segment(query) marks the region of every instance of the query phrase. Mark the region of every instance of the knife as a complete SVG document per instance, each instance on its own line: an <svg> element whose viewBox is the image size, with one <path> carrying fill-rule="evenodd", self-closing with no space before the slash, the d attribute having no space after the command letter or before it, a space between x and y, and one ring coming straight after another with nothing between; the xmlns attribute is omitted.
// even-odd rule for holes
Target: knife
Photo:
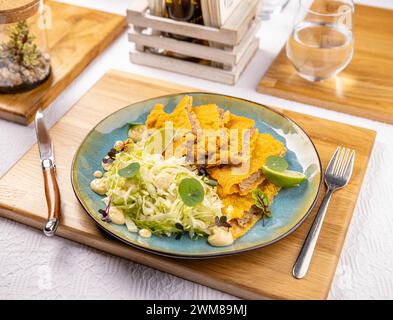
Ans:
<svg viewBox="0 0 393 320"><path fill-rule="evenodd" d="M57 229L60 218L60 194L56 176L56 171L54 155L54 149L53 144L45 125L43 114L38 110L35 117L35 125L37 140L41 161L41 163L44 179L45 194L48 208L48 220L43 230L44 234L47 236L53 236Z"/></svg>

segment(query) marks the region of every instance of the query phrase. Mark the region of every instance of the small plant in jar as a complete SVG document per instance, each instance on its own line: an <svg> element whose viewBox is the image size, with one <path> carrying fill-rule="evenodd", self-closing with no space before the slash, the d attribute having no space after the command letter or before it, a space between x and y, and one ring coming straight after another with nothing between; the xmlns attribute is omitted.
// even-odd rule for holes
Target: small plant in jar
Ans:
<svg viewBox="0 0 393 320"><path fill-rule="evenodd" d="M10 23L3 24L3 29L2 40L0 43L0 93L13 93L20 92L32 89L41 84L48 79L51 71L50 59L45 47L42 46L42 42L35 33L44 32L46 31L37 29L34 34L31 29L30 25L35 25L37 21L30 17L26 17L26 14L20 14L21 20L13 21L16 20L15 16ZM32 1L37 4L41 1ZM38 6L36 11L30 11L38 13Z"/></svg>

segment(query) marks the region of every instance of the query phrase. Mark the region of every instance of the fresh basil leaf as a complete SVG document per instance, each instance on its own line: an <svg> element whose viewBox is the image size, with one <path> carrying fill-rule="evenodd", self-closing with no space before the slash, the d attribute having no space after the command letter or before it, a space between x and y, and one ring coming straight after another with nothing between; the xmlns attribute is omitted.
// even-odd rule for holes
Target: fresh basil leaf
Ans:
<svg viewBox="0 0 393 320"><path fill-rule="evenodd" d="M138 163L131 163L131 164L122 169L119 170L118 173L121 176L125 178L131 178L133 177L139 172L140 168L140 164Z"/></svg>
<svg viewBox="0 0 393 320"><path fill-rule="evenodd" d="M284 158L277 156L271 156L267 158L266 163L265 165L269 168L273 170L281 172L284 171L288 169L288 163Z"/></svg>
<svg viewBox="0 0 393 320"><path fill-rule="evenodd" d="M185 178L180 182L179 187L179 194L184 203L188 206L191 207L195 206L203 201L204 197L204 190L202 184L197 180L193 178Z"/></svg>

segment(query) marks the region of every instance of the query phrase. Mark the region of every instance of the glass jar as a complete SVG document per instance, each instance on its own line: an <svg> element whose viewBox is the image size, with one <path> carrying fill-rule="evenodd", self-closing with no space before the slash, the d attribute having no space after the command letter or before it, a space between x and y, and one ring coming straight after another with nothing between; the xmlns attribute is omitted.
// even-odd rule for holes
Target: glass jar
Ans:
<svg viewBox="0 0 393 320"><path fill-rule="evenodd" d="M50 57L48 52L47 37L45 25L45 20L43 12L44 9L42 0L5 0L0 3L0 93L14 93L21 92L33 89L47 80L51 73Z"/></svg>
<svg viewBox="0 0 393 320"><path fill-rule="evenodd" d="M286 45L286 52L288 58L296 70L299 76L310 81L322 81L333 77L346 68L352 59L354 49L354 45L352 17L354 13L354 0L299 0L298 12L295 17L293 29Z"/></svg>

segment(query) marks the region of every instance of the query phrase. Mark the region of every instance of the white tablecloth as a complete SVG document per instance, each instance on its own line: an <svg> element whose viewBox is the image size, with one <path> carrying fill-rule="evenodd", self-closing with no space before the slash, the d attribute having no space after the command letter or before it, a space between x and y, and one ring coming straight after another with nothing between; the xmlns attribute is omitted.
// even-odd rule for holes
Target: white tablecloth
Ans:
<svg viewBox="0 0 393 320"><path fill-rule="evenodd" d="M393 298L393 208L391 202L393 194L393 126L256 93L255 87L281 48L289 32L289 20L295 0L291 0L292 4L283 14L263 24L260 33L261 43L260 50L236 86L228 86L131 64L128 59L128 53L131 48L125 33L86 69L56 100L45 112L48 124L52 125L110 68L137 73L211 91L239 96L255 101L317 116L373 129L378 132L377 141L342 253L330 293L330 299ZM0 217L0 299L177 299L218 299L234 297L115 256L109 255L83 245L57 237L49 239L43 236L42 232ZM36 141L33 127L26 127L0 120L0 175L4 174L30 147ZM128 0L62 0L65 2L125 15ZM363 0L359 2L393 9L393 0Z"/></svg>

